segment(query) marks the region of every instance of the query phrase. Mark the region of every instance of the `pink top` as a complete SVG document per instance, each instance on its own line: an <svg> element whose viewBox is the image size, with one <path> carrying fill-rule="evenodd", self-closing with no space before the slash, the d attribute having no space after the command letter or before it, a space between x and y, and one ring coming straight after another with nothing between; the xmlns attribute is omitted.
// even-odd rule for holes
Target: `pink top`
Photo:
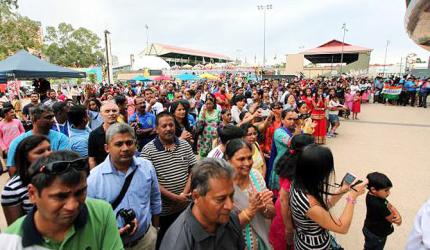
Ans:
<svg viewBox="0 0 430 250"><path fill-rule="evenodd" d="M25 132L24 128L21 122L17 119L13 119L12 121L6 123L4 120L0 122L0 146L1 150L5 151L9 149L9 144L10 146L11 141L21 134Z"/></svg>

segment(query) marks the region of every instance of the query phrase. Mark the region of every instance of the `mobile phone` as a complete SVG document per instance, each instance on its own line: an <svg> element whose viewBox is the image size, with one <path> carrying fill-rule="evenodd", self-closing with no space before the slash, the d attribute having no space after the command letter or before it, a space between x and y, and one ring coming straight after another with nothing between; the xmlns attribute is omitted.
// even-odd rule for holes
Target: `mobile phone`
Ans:
<svg viewBox="0 0 430 250"><path fill-rule="evenodd" d="M349 185L353 183L356 178L356 176L350 173L346 173L346 174L343 179L342 182L344 182L348 184Z"/></svg>
<svg viewBox="0 0 430 250"><path fill-rule="evenodd" d="M268 109L262 109L261 114L262 117L268 117L270 114L270 110Z"/></svg>

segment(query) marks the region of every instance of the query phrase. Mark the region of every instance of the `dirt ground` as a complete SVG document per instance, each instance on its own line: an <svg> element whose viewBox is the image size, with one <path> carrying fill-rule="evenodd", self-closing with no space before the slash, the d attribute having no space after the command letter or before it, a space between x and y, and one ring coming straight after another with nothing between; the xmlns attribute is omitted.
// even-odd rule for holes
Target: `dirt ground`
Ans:
<svg viewBox="0 0 430 250"><path fill-rule="evenodd" d="M429 162L430 152L430 108L426 109L407 107L387 106L379 104L366 104L362 106L362 110L357 121L341 121L341 126L338 131L339 135L335 138L328 139L328 145L334 153L336 174L338 181L344 176L346 172L351 172L361 177L365 177L367 173L377 171L387 174L392 181L394 186L388 199L399 211L403 218L403 224L399 227L395 227L395 231L387 240L386 249L404 249L407 238L412 227L416 212L425 201L430 198L430 166ZM345 249L362 249L364 240L361 230L366 213L364 195L359 198L355 209L353 222L347 235L336 235L339 242ZM341 200L334 209L333 214L338 215L342 212L345 201ZM6 225L2 211L0 211L0 227L3 231ZM0 189L8 179L5 174L0 179Z"/></svg>

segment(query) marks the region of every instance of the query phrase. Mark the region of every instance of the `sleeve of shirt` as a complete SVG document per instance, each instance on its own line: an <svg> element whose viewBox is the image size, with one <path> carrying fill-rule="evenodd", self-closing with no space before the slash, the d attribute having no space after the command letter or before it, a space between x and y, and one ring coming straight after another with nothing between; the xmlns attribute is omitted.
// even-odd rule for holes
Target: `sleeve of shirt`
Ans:
<svg viewBox="0 0 430 250"><path fill-rule="evenodd" d="M117 226L117 223L112 209L109 204L105 210L106 210L106 217L105 221L106 221L104 234L102 238L102 244L100 249L108 249L115 250L124 249L123 244L121 240Z"/></svg>
<svg viewBox="0 0 430 250"><path fill-rule="evenodd" d="M21 134L26 132L25 131L25 130L21 122L19 120L18 123L18 127L19 131Z"/></svg>
<svg viewBox="0 0 430 250"><path fill-rule="evenodd" d="M69 140L69 138L63 134L60 134L60 138L58 148L58 150L65 150L70 149Z"/></svg>
<svg viewBox="0 0 430 250"><path fill-rule="evenodd" d="M0 147L2 151L6 149L6 146L4 142L3 134L3 130L1 128L0 131Z"/></svg>
<svg viewBox="0 0 430 250"><path fill-rule="evenodd" d="M151 155L150 157L149 151L147 147L148 143L145 147L142 148L144 149L142 149L140 157L141 157L147 160L152 162L151 159Z"/></svg>
<svg viewBox="0 0 430 250"><path fill-rule="evenodd" d="M154 167L153 168L152 164L150 165L151 171L152 184L151 191L151 196L150 200L151 214L153 215L157 215L161 213L161 193L160 193L158 181Z"/></svg>
<svg viewBox="0 0 430 250"><path fill-rule="evenodd" d="M425 207L424 207L421 220L422 230L422 237L423 245L424 245L426 249L430 249L430 204L428 201Z"/></svg>
<svg viewBox="0 0 430 250"><path fill-rule="evenodd" d="M16 151L17 143L16 139L14 139L11 143L9 147L7 158L7 164L6 164L8 168L12 166L14 166L14 156Z"/></svg>
<svg viewBox="0 0 430 250"><path fill-rule="evenodd" d="M188 157L189 155L188 160L189 164L188 165L190 169L197 163L197 159L192 150L191 146L187 143L186 142L187 152Z"/></svg>

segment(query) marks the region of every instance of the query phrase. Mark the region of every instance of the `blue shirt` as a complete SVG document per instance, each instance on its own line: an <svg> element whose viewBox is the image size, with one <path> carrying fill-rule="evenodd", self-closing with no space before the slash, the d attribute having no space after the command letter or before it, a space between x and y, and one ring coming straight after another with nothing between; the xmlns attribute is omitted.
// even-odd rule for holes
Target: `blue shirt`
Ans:
<svg viewBox="0 0 430 250"><path fill-rule="evenodd" d="M406 81L405 85L404 85L407 91L416 91L416 87L414 82L410 81Z"/></svg>
<svg viewBox="0 0 430 250"><path fill-rule="evenodd" d="M139 226L136 232L133 236L123 238L125 243L133 241L144 235L151 222L152 215L157 215L161 213L161 196L155 170L151 162L141 157L133 157L133 161L126 174L117 170L112 164L109 154L104 161L93 169L92 169L87 180L88 186L87 193L88 197L105 200L111 204L116 198L120 192L127 176L136 168L138 168L134 175L127 192L119 205L114 211L114 215L122 208L129 209L133 209L136 214ZM118 227L124 227L123 222L118 215L117 221Z"/></svg>
<svg viewBox="0 0 430 250"><path fill-rule="evenodd" d="M128 120L129 125L130 123L138 121L138 122L141 126L140 128L144 129L155 128L155 115L149 112L145 112L143 115L138 112L133 113Z"/></svg>
<svg viewBox="0 0 430 250"><path fill-rule="evenodd" d="M63 133L65 135L68 137L70 137L69 131L70 129L70 125L68 121L67 120L64 124L54 123L52 127L51 126L51 130L52 130Z"/></svg>
<svg viewBox="0 0 430 250"><path fill-rule="evenodd" d="M88 143L89 135L91 131L91 129L87 127L84 129L77 129L73 127L70 127L70 137L69 146L71 150L76 152L80 154L83 158L88 156Z"/></svg>
<svg viewBox="0 0 430 250"><path fill-rule="evenodd" d="M49 138L52 151L56 151L69 149L69 138L63 134L53 130L50 130L50 131L47 137ZM8 153L7 162L7 166L10 167L15 165L14 158L15 153L18 145L22 140L32 135L32 130L29 131L17 137L11 142Z"/></svg>

